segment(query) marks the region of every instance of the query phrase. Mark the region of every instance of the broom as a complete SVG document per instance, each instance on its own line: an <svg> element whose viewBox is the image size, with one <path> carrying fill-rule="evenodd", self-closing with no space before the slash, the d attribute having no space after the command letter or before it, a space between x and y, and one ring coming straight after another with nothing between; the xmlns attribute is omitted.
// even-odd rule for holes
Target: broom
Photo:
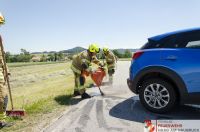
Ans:
<svg viewBox="0 0 200 132"><path fill-rule="evenodd" d="M11 105L11 110L7 110L6 113L8 116L19 117L24 116L25 114L25 110L14 110L13 103L12 95L11 90L10 84L9 80L8 71L5 59L5 54L3 45L1 35L0 37L0 44L2 55L4 66L5 75L4 78L7 83L9 93Z"/></svg>

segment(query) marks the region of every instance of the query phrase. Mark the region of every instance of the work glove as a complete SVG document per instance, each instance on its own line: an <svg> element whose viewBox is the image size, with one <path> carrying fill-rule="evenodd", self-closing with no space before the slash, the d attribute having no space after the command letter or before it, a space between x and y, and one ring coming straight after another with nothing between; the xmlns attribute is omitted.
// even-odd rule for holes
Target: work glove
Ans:
<svg viewBox="0 0 200 132"><path fill-rule="evenodd" d="M93 74L95 71L91 66L86 70L86 71L91 74Z"/></svg>
<svg viewBox="0 0 200 132"><path fill-rule="evenodd" d="M103 63L99 63L99 67L104 67L104 64Z"/></svg>
<svg viewBox="0 0 200 132"><path fill-rule="evenodd" d="M98 68L104 71L106 71L106 67L100 67Z"/></svg>

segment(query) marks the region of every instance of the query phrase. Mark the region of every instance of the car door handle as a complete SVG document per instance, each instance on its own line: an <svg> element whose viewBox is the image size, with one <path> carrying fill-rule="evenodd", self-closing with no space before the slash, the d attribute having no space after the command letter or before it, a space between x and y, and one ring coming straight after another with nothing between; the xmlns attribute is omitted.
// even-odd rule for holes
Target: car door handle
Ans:
<svg viewBox="0 0 200 132"><path fill-rule="evenodd" d="M177 56L170 55L172 56L168 56L164 59L167 60L177 60Z"/></svg>

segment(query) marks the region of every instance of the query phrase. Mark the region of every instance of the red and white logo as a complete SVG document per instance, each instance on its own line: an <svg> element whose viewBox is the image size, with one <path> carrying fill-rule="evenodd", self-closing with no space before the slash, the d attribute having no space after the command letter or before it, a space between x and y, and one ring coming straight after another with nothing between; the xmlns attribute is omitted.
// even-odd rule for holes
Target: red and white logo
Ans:
<svg viewBox="0 0 200 132"><path fill-rule="evenodd" d="M145 125L144 131L147 132L155 132L155 125L152 124L151 120L146 120L144 121Z"/></svg>

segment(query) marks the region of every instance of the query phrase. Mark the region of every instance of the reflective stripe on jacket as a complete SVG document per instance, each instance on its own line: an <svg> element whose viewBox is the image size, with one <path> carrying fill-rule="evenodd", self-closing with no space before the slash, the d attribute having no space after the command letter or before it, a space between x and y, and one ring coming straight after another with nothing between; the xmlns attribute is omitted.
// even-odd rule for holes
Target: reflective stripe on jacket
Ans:
<svg viewBox="0 0 200 132"><path fill-rule="evenodd" d="M73 65L72 63L71 67L72 71L80 75L81 73L81 71L74 66Z"/></svg>
<svg viewBox="0 0 200 132"><path fill-rule="evenodd" d="M116 59L114 54L109 50L108 54L106 55L105 56L106 61L108 69L114 69L115 67Z"/></svg>

